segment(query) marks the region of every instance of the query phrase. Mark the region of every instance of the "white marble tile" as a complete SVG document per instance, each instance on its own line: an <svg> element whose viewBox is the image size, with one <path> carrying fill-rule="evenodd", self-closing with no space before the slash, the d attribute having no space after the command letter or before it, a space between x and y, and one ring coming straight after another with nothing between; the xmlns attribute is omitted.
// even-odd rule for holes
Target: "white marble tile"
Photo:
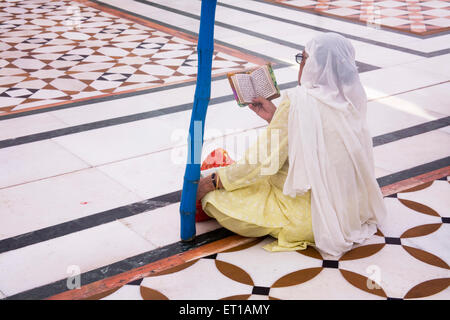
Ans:
<svg viewBox="0 0 450 320"><path fill-rule="evenodd" d="M450 54L443 55L429 58L422 58L416 61L409 63L404 64L403 66L406 67L417 69L428 72L438 73L446 77L446 81L450 81ZM448 107L450 110L450 103Z"/></svg>
<svg viewBox="0 0 450 320"><path fill-rule="evenodd" d="M69 266L78 266L82 273L111 264L150 250L155 249L152 245L124 226L120 222L116 221L54 239L0 254L0 269L9 271L0 273L0 281L2 285L2 291L8 296L60 280L71 276ZM84 281L81 277L81 286Z"/></svg>
<svg viewBox="0 0 450 320"><path fill-rule="evenodd" d="M108 175L131 191L144 198L149 198L179 190L182 188L183 179L187 157L187 149L185 133L180 131L180 135L175 137L173 141L175 144L181 146L157 152L96 167ZM207 129L205 136L205 141L202 150L202 159L205 159L210 152L217 148L224 148L234 160L238 160L243 154L248 146L255 141L258 135L258 129L248 129L245 131L239 131L243 129L238 127L231 130L221 128Z"/></svg>
<svg viewBox="0 0 450 320"><path fill-rule="evenodd" d="M48 113L40 113L42 114L37 114L2 120L0 124L0 140L4 140L38 133L46 131L54 130L66 127L65 123Z"/></svg>
<svg viewBox="0 0 450 320"><path fill-rule="evenodd" d="M173 300L201 300L210 299L215 300L236 295L250 294L252 289L250 285L244 284L233 280L227 277L219 271L215 265L215 261L211 259L201 259L189 267L177 272L164 275L149 277L145 278L141 284L142 287L156 290ZM205 275L208 275L209 281L205 281Z"/></svg>
<svg viewBox="0 0 450 320"><path fill-rule="evenodd" d="M399 130L427 122L441 118L444 116L424 108L426 106L421 104L420 100L418 104L408 93L405 93L387 98L370 101L367 108L367 122L372 136L376 136ZM389 118L389 122L385 120Z"/></svg>
<svg viewBox="0 0 450 320"><path fill-rule="evenodd" d="M445 217L450 217L450 198L448 196L450 189L450 185L447 181L435 180L432 185L424 189L414 192L410 192L398 193L398 198L405 199L415 201L430 207L437 212L440 216Z"/></svg>
<svg viewBox="0 0 450 320"><path fill-rule="evenodd" d="M375 168L375 177L378 178L383 177L389 175L393 173L394 172L390 171L376 167Z"/></svg>
<svg viewBox="0 0 450 320"><path fill-rule="evenodd" d="M261 247L276 240L270 236L268 238L257 244L245 250L225 253L218 253L217 260L228 262L245 270L252 277L255 286L262 286L269 287L273 285L278 279L287 274L302 269L322 267L322 260L305 256L297 252L269 252ZM282 263L278 262L285 261Z"/></svg>
<svg viewBox="0 0 450 320"><path fill-rule="evenodd" d="M83 169L90 166L53 141L45 140L36 142L0 149L0 161L3 173L0 179L0 188L4 188L10 186L22 184L28 182Z"/></svg>
<svg viewBox="0 0 450 320"><path fill-rule="evenodd" d="M374 152L375 165L380 168L395 172L400 171L447 157L450 149L450 135L440 131L433 131L424 133L375 147Z"/></svg>
<svg viewBox="0 0 450 320"><path fill-rule="evenodd" d="M398 199L385 197L384 200L388 213L386 221L378 226L383 235L387 237L399 237L406 231L414 227L426 224L441 223L441 218L433 216L424 214L411 209L402 204ZM402 194L398 197L402 199Z"/></svg>
<svg viewBox="0 0 450 320"><path fill-rule="evenodd" d="M442 116L450 116L450 82L446 82L441 84L435 85L418 90L414 90L403 94L398 96L402 100L409 106L413 108L413 110L417 110L417 106L423 109L431 111L441 115ZM386 99L385 102L390 103L395 100L390 101L389 99Z"/></svg>
<svg viewBox="0 0 450 320"><path fill-rule="evenodd" d="M413 38L407 43L404 46L412 49L421 51L426 52L430 52L448 49L448 44L450 40L450 36L449 34L445 34L443 35L437 36L423 40L421 39Z"/></svg>
<svg viewBox="0 0 450 320"><path fill-rule="evenodd" d="M417 248L435 255L445 261L449 266L450 262L450 244L448 240L448 236L450 231L450 228L449 224L442 224L439 229L425 236L402 239L402 244L410 247Z"/></svg>
<svg viewBox="0 0 450 320"><path fill-rule="evenodd" d="M0 229L0 239L8 238L43 228L97 213L139 201L143 200L104 174L95 169L88 169L55 177L0 190L0 214L2 222Z"/></svg>
<svg viewBox="0 0 450 320"><path fill-rule="evenodd" d="M420 70L416 68L400 65L371 71L360 74L360 78L368 96L369 100L377 98L386 97L390 95L440 83L447 80L448 77L433 72Z"/></svg>
<svg viewBox="0 0 450 320"><path fill-rule="evenodd" d="M418 60L420 57L415 55L383 47L378 46L364 42L354 40L350 40L355 48L356 60L362 62L384 68L398 65Z"/></svg>
<svg viewBox="0 0 450 320"><path fill-rule="evenodd" d="M54 140L79 157L92 165L98 165L146 154L167 148L171 145L170 135L174 128L169 122L164 121L159 118L153 118L134 122L87 131L75 134L54 138Z"/></svg>
<svg viewBox="0 0 450 320"><path fill-rule="evenodd" d="M343 300L377 300L386 299L364 291L352 285L346 280L343 277L340 272L336 269L325 268L316 276L307 282L292 286L277 288L271 288L270 293L272 297L284 300Z"/></svg>
<svg viewBox="0 0 450 320"><path fill-rule="evenodd" d="M439 278L443 278L448 276L448 270L430 265L419 260L410 255L402 246L396 245L385 245L381 250L376 253L365 258L345 261L340 261L340 268L354 272L367 277L371 275L373 271L369 272L370 268L377 268L381 287L389 297L398 298L403 298L410 289L420 283L429 280Z"/></svg>
<svg viewBox="0 0 450 320"><path fill-rule="evenodd" d="M153 153L148 155L109 164L98 167L98 169L122 184L141 197L145 199L172 192L182 188L185 165L187 154L187 146Z"/></svg>
<svg viewBox="0 0 450 320"><path fill-rule="evenodd" d="M146 212L123 219L119 220L126 226L157 247L161 247L167 245L180 241L180 214L179 209L180 203L176 203L158 209ZM222 227L213 219L207 221L196 223L196 234L199 235Z"/></svg>

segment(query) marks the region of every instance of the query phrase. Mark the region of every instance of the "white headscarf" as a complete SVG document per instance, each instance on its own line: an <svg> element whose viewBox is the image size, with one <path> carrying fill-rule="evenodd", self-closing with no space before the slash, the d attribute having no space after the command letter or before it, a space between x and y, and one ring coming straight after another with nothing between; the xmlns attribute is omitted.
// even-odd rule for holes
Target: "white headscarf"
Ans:
<svg viewBox="0 0 450 320"><path fill-rule="evenodd" d="M307 43L305 50L308 55L301 78L302 85L287 92L291 103L288 128L289 170L283 192L293 197L311 189L311 206L312 224L316 247L325 253L337 256L352 248L354 242L360 243L374 234L378 224L386 217L386 210L381 192L375 177L372 139L367 127L366 116L366 95L360 81L355 62L355 52L349 40L335 33L325 33L314 38Z"/></svg>

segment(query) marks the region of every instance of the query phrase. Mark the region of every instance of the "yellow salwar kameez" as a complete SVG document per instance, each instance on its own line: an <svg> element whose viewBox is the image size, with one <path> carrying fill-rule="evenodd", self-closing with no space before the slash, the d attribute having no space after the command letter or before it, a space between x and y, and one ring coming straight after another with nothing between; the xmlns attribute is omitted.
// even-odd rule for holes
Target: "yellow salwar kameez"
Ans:
<svg viewBox="0 0 450 320"><path fill-rule="evenodd" d="M269 251L290 251L306 249L307 245L314 244L314 239L311 218L311 190L294 198L283 194L283 186L287 176L289 166L288 159L288 121L290 102L286 98L278 107L269 125L258 138L257 142L247 150L244 157L239 161L229 166L220 168L217 172L224 188L207 193L202 200L202 207L206 214L214 218L224 227L240 235L248 237L258 237L270 235L278 239L263 248Z"/></svg>

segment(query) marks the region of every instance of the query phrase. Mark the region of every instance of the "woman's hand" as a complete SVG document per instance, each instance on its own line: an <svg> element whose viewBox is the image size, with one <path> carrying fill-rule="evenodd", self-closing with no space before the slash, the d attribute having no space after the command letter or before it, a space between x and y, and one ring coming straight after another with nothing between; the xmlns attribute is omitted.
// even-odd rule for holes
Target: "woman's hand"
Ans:
<svg viewBox="0 0 450 320"><path fill-rule="evenodd" d="M252 104L249 104L249 108L255 112L256 114L269 123L271 121L276 109L275 105L270 101L261 97L256 97L258 98L253 99Z"/></svg>
<svg viewBox="0 0 450 320"><path fill-rule="evenodd" d="M201 200L208 192L215 190L212 180L211 175L208 176L203 178L200 178L197 191L197 201Z"/></svg>

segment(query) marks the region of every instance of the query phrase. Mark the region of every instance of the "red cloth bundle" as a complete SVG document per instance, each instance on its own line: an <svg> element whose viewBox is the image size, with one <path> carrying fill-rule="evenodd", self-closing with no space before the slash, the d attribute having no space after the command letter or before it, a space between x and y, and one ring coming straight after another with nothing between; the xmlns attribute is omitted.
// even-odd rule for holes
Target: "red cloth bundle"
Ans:
<svg viewBox="0 0 450 320"><path fill-rule="evenodd" d="M229 156L226 150L222 149L223 148L219 148L212 151L206 158L203 162L200 169L201 171L213 168L227 166L233 164L234 162ZM195 221L198 222L205 221L211 219L207 214L203 211L201 201L197 201L196 206L196 212Z"/></svg>

